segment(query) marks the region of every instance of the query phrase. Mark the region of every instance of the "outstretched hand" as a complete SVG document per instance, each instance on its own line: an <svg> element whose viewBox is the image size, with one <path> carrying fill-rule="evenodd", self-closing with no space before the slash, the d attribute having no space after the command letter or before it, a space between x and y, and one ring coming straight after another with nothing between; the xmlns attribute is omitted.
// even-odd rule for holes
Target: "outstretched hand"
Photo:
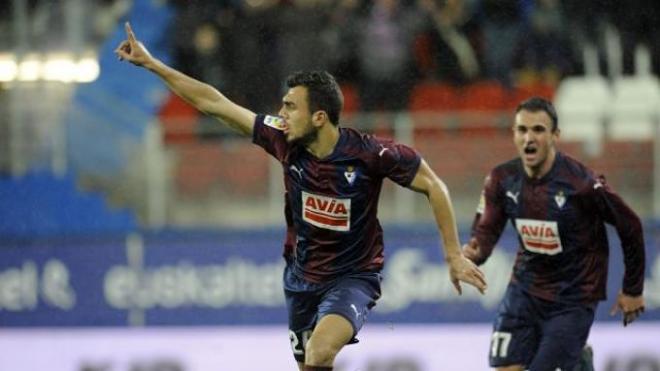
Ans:
<svg viewBox="0 0 660 371"><path fill-rule="evenodd" d="M485 276L481 270L470 260L461 254L460 256L453 259L448 262L450 270L450 279L459 294L462 294L462 289L460 283L462 281L475 287L484 295L487 287Z"/></svg>
<svg viewBox="0 0 660 371"><path fill-rule="evenodd" d="M610 312L610 315L615 316L620 310L623 314L623 323L624 327L633 322L637 318L644 312L644 301L643 296L631 296L627 295L620 291L617 296L617 298Z"/></svg>
<svg viewBox="0 0 660 371"><path fill-rule="evenodd" d="M142 43L138 41L128 21L125 24L125 28L127 39L121 42L119 46L114 50L120 61L125 60L137 66L144 66L153 61L153 57Z"/></svg>

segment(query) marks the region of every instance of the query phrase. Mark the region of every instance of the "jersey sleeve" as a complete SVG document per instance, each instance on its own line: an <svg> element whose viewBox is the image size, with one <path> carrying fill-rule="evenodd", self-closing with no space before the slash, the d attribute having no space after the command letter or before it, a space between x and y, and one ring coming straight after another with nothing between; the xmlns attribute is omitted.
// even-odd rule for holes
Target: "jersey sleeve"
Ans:
<svg viewBox="0 0 660 371"><path fill-rule="evenodd" d="M601 175L592 180L590 184L596 206L600 214L607 223L614 226L620 239L621 245L623 251L625 271L623 281L622 290L626 295L637 296L641 295L643 291L645 266L645 245L641 221L639 217L611 187L606 182L605 177Z"/></svg>
<svg viewBox="0 0 660 371"><path fill-rule="evenodd" d="M284 130L285 126L284 121L280 117L268 115L257 115L255 121L252 139L253 143L263 148L268 153L277 159L282 162L286 156L288 151L288 145L285 137Z"/></svg>
<svg viewBox="0 0 660 371"><path fill-rule="evenodd" d="M475 260L475 264L483 264L491 254L505 227L507 218L504 209L504 203L502 193L499 184L498 177L494 171L485 179L484 186L474 220L472 226L471 234L473 239L477 242L479 255Z"/></svg>
<svg viewBox="0 0 660 371"><path fill-rule="evenodd" d="M400 185L406 187L412 182L417 172L421 162L421 156L412 148L406 145L396 143L392 141L385 141L381 140L377 149L378 153L377 167L382 177L386 177Z"/></svg>

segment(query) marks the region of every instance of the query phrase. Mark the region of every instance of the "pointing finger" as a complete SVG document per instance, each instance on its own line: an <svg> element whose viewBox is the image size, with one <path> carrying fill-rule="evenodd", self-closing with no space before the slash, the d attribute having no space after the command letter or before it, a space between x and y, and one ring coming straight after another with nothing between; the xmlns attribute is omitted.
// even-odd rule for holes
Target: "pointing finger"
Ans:
<svg viewBox="0 0 660 371"><path fill-rule="evenodd" d="M134 43L136 42L136 38L134 32L133 32L129 22L126 22L125 25L125 29L129 42Z"/></svg>

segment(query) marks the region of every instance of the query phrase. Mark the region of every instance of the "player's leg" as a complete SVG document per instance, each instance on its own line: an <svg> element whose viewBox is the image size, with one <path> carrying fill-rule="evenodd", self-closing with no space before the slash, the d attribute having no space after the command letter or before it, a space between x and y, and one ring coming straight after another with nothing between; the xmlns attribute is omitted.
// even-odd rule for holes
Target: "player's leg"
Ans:
<svg viewBox="0 0 660 371"><path fill-rule="evenodd" d="M523 371L525 370L524 366L520 365L512 365L514 366L497 367L496 370L499 371Z"/></svg>
<svg viewBox="0 0 660 371"><path fill-rule="evenodd" d="M329 314L322 317L316 326L307 344L305 354L305 366L320 367L318 366L332 368L336 356L339 352L354 336L354 330L352 325L347 319L340 315L334 314Z"/></svg>
<svg viewBox="0 0 660 371"><path fill-rule="evenodd" d="M341 279L325 292L318 308L318 322L306 346L305 367L319 366L331 368L335 358L344 345L358 341L354 338L365 322L367 314L380 296L380 275L375 273L353 275Z"/></svg>
<svg viewBox="0 0 660 371"><path fill-rule="evenodd" d="M499 309L494 323L489 352L489 365L501 371L519 371L524 370L531 360L537 348L540 337L540 332L537 323L537 318L532 299L515 285L509 285Z"/></svg>
<svg viewBox="0 0 660 371"><path fill-rule="evenodd" d="M543 322L542 329L542 336L538 350L529 367L530 371L543 370L568 370L572 371L579 362L581 356L594 318L594 308L590 306L578 306L576 307L568 308L553 315Z"/></svg>
<svg viewBox="0 0 660 371"><path fill-rule="evenodd" d="M583 347L580 359L578 363L572 371L594 371L593 358L593 348L588 344Z"/></svg>
<svg viewBox="0 0 660 371"><path fill-rule="evenodd" d="M317 318L317 310L321 295L320 291L316 291L308 284L299 280L286 267L284 274L284 290L288 314L289 336L293 355L298 365L300 371L303 371L305 358L305 348L314 328Z"/></svg>

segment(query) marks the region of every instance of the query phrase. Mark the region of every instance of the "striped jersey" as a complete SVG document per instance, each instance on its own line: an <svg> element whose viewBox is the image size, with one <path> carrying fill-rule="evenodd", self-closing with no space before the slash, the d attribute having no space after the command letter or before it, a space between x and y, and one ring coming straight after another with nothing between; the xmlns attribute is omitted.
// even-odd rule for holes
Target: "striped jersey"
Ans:
<svg viewBox="0 0 660 371"><path fill-rule="evenodd" d="M508 220L516 231L519 243L511 280L533 295L549 301L573 303L590 303L605 299L609 249L605 223L613 225L619 235L624 255L625 273L622 287L625 294L636 296L642 293L644 280L645 256L643 235L640 219L608 185L603 176L597 176L588 168L576 160L561 153L557 153L553 166L547 174L539 179L529 178L525 172L520 157L495 167L486 179L481 201L472 228L472 235L479 243L481 256L476 263L482 263L487 259L498 240Z"/></svg>
<svg viewBox="0 0 660 371"><path fill-rule="evenodd" d="M280 118L267 115L258 115L254 124L253 141L282 164L285 189L285 214L287 225L287 235L284 246L284 255L294 274L314 283L328 282L343 275L357 272L380 271L383 265L383 232L377 217L378 202L383 179L388 178L402 186L407 186L412 182L422 158L410 147L385 139L362 133L350 128L339 128L340 136L333 152L325 158L318 159L299 144L287 143Z"/></svg>

